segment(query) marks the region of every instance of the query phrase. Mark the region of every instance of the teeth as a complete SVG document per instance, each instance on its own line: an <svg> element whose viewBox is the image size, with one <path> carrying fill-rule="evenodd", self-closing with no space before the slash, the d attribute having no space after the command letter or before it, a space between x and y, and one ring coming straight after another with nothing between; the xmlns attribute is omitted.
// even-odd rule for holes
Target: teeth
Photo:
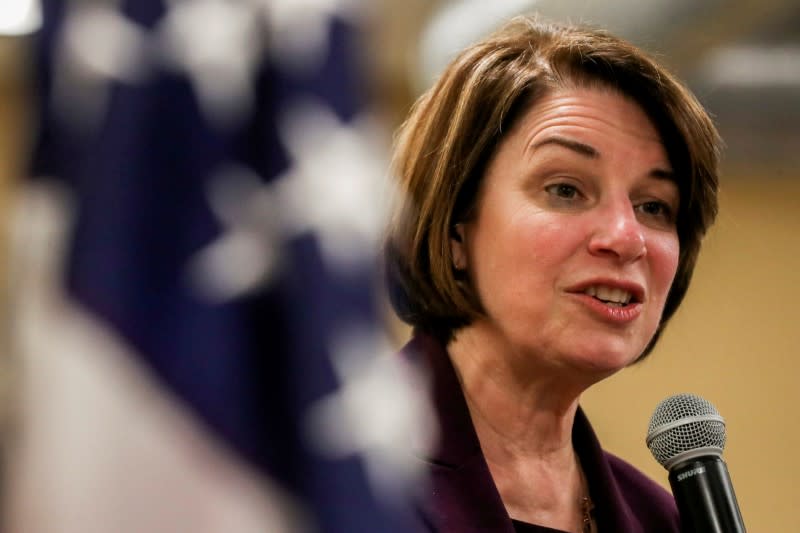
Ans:
<svg viewBox="0 0 800 533"><path fill-rule="evenodd" d="M632 297L631 293L619 288L614 288L600 285L602 286L589 286L584 292L588 295L596 298L602 300L607 303L611 303L621 305L625 305L629 303Z"/></svg>

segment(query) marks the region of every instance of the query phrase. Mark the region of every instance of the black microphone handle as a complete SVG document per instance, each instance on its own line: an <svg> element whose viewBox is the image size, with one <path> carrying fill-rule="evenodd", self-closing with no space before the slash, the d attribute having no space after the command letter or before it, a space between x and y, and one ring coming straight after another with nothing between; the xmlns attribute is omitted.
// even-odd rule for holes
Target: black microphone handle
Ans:
<svg viewBox="0 0 800 533"><path fill-rule="evenodd" d="M669 479L673 494L680 514L682 533L746 533L744 525L730 478L725 462L718 456L709 455L691 459L673 466L670 470Z"/></svg>

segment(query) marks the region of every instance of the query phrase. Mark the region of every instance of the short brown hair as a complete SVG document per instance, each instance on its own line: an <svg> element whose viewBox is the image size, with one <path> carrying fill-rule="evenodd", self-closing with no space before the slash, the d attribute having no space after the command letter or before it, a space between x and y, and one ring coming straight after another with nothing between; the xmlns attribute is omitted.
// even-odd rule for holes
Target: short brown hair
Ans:
<svg viewBox="0 0 800 533"><path fill-rule="evenodd" d="M717 215L718 161L721 141L711 119L689 90L664 68L635 46L602 30L546 23L534 18L518 17L484 40L467 48L451 62L434 86L418 99L397 136L393 164L400 190L385 244L384 257L390 300L401 320L446 340L483 313L479 299L470 284L453 269L450 245L454 224L467 219L475 206L483 173L498 144L511 129L518 117L545 94L558 88L605 87L619 91L639 104L658 129L672 165L681 200L676 222L680 248L678 269L666 302L660 325L645 354L651 349L668 319L674 314L688 288L703 236Z"/></svg>

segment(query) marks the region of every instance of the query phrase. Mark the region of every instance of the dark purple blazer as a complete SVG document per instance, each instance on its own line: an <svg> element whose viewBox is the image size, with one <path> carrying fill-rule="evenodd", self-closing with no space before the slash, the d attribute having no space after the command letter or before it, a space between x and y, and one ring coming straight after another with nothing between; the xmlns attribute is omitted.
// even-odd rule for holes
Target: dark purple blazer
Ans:
<svg viewBox="0 0 800 533"><path fill-rule="evenodd" d="M407 359L426 368L432 379L432 399L440 424L440 441L437 449L421 458L428 465L431 481L430 489L419 498L418 509L426 529L431 531L460 533L479 532L514 533L514 528L499 495L483 455L457 376L444 346L432 336L416 334L400 353ZM674 500L670 494L631 465L602 449L583 411L578 408L573 429L573 443L583 466L595 507L595 516L600 533L648 533L679 532L679 516Z"/></svg>

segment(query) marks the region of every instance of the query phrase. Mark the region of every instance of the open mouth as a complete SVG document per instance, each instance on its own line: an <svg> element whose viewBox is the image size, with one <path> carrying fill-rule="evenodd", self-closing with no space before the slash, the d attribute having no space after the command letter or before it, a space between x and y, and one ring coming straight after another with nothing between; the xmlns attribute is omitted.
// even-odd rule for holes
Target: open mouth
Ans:
<svg viewBox="0 0 800 533"><path fill-rule="evenodd" d="M633 293L620 288L601 285L592 285L583 290L583 293L588 295L608 306L613 307L623 307L634 303L638 303L638 300Z"/></svg>

